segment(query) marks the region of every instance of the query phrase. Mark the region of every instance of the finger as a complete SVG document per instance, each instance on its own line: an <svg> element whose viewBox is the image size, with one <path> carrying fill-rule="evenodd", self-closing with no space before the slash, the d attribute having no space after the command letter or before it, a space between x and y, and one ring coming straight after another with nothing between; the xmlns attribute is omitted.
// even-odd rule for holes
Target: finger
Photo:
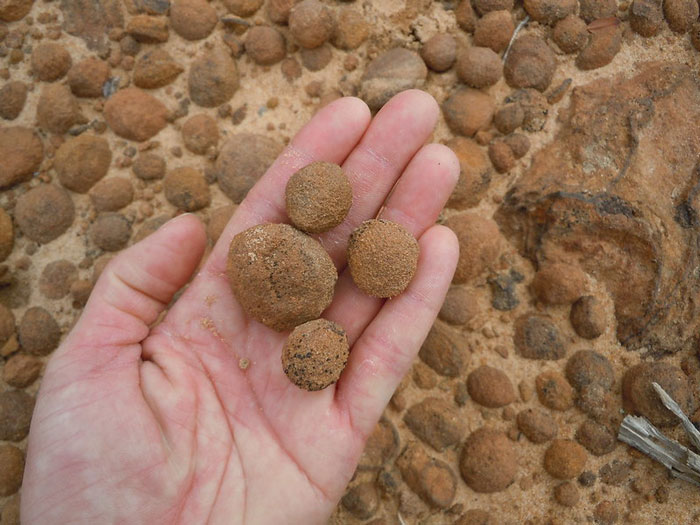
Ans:
<svg viewBox="0 0 700 525"><path fill-rule="evenodd" d="M407 90L393 97L378 113L360 143L343 164L343 168L349 179L353 190L353 203L347 218L342 224L318 238L339 269L344 266L347 243L351 232L363 221L375 217L397 180L413 157L429 138L435 126L439 113L439 109L433 97L427 93L419 90Z"/></svg>
<svg viewBox="0 0 700 525"><path fill-rule="evenodd" d="M337 384L336 399L340 409L346 411L355 430L363 437L371 432L399 382L408 370L430 329L441 306L455 270L459 249L456 236L445 226L433 226L420 238L420 255L417 273L406 291L394 299L386 301L379 313L352 348L347 366Z"/></svg>
<svg viewBox="0 0 700 525"><path fill-rule="evenodd" d="M78 323L72 332L76 344L65 344L65 348L85 348L94 359L101 353L105 359L109 359L109 351L140 342L149 334L149 327L166 307L176 292L185 285L198 265L206 245L206 237L202 223L194 215L184 214L170 221L154 233L116 256L103 271L95 286ZM95 352L95 348L100 348L101 352Z"/></svg>
<svg viewBox="0 0 700 525"><path fill-rule="evenodd" d="M220 273L224 270L227 250L231 240L235 234L249 227L259 224L273 222L286 222L284 192L288 178L300 168L315 161L325 161L341 164L355 147L367 129L371 119L371 114L366 104L358 98L346 97L337 100L320 110L297 134L265 174L250 191L221 235L208 260L205 269L212 273Z"/></svg>
<svg viewBox="0 0 700 525"><path fill-rule="evenodd" d="M403 225L418 239L428 227L434 224L439 214L456 183L460 168L457 158L448 147L438 144L430 144L423 147L414 157L399 180L381 212L380 217ZM358 338L370 321L381 307L383 301L365 294L354 285L349 271L347 268L339 278L334 301L323 316L338 323L345 328L351 345Z"/></svg>

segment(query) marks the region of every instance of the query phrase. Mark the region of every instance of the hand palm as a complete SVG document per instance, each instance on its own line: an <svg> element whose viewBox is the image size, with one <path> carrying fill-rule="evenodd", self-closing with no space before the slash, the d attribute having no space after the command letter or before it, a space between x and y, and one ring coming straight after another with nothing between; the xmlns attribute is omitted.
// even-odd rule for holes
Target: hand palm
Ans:
<svg viewBox="0 0 700 525"><path fill-rule="evenodd" d="M23 522L294 523L320 523L327 519L352 474L366 438L425 335L445 293L456 259L454 240L443 228L431 227L455 180L457 162L444 146L421 146L435 122L435 104L425 93L407 92L390 102L368 128L369 115L357 99L342 99L322 111L305 127L242 204L199 273L155 329L148 328L195 268L205 245L201 227L193 216L175 220L150 238L122 253L106 268L81 319L48 365L32 425L22 501ZM274 332L247 317L229 291L224 271L228 243L235 233L260 222L284 222L283 183L295 170L315 159L343 162L354 188L354 207L346 223L320 238L339 269L340 277L334 302L324 315L346 327L352 347L350 362L339 383L320 392L304 392L291 384L281 370L280 351L287 334ZM382 216L404 223L421 241L419 272L406 293L387 303L360 294L343 268L346 237L359 222L375 215L399 177ZM250 367L238 366L246 358Z"/></svg>

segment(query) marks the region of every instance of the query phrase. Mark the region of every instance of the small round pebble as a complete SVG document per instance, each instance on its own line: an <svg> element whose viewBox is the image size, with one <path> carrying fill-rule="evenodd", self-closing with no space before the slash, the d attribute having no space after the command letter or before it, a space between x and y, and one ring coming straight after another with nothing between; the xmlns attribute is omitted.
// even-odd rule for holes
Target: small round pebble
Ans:
<svg viewBox="0 0 700 525"><path fill-rule="evenodd" d="M573 354L567 362L566 369L566 376L569 382L576 390L580 390L592 384L596 384L607 390L611 388L614 382L614 374L612 366L606 357L592 350L580 350Z"/></svg>
<svg viewBox="0 0 700 525"><path fill-rule="evenodd" d="M586 277L582 270L577 266L570 265L565 263L549 263L541 266L536 273L531 284L531 288L536 298L543 303L547 305L564 305L572 303L582 296L586 285Z"/></svg>
<svg viewBox="0 0 700 525"><path fill-rule="evenodd" d="M454 133L468 137L474 136L477 131L485 129L489 127L492 121L494 110L494 104L492 98L487 94L475 89L467 88L457 88L442 105L443 114L449 127Z"/></svg>
<svg viewBox="0 0 700 525"><path fill-rule="evenodd" d="M579 491L575 484L571 482L563 482L555 487L554 492L554 498L559 504L565 507L573 507L579 502Z"/></svg>
<svg viewBox="0 0 700 525"><path fill-rule="evenodd" d="M140 179L149 181L164 178L166 171L166 163L162 156L151 152L146 152L139 155L134 162L132 166L132 169L135 175Z"/></svg>
<svg viewBox="0 0 700 525"><path fill-rule="evenodd" d="M698 19L700 13L697 0L663 0L663 12L670 29L675 32L682 33L688 32L692 26Z"/></svg>
<svg viewBox="0 0 700 525"><path fill-rule="evenodd" d="M337 275L333 262L320 244L312 238L288 225L282 224L266 224L252 227L238 234L233 238L229 250L227 272L232 291L246 313L256 320L277 331L287 330L318 317L332 301Z"/></svg>
<svg viewBox="0 0 700 525"><path fill-rule="evenodd" d="M550 445L545 453L544 460L544 467L547 472L556 479L567 480L577 477L584 469L587 459L587 455L585 449L580 445L574 441L562 439L556 439Z"/></svg>
<svg viewBox="0 0 700 525"><path fill-rule="evenodd" d="M352 204L352 190L349 180L339 165L326 162L319 161L308 165L293 174L286 185L285 196L287 214L295 227L308 233L321 233L329 230L342 223L349 211Z"/></svg>
<svg viewBox="0 0 700 525"><path fill-rule="evenodd" d="M492 220L484 217L477 213L467 212L450 216L445 222L446 226L453 230L457 237L460 247L460 252L456 270L453 279L453 283L458 284L465 283L480 275L483 271L494 263L500 252L500 234L497 224Z"/></svg>
<svg viewBox="0 0 700 525"><path fill-rule="evenodd" d="M506 489L515 479L518 469L518 461L517 452L512 442L504 432L488 428L482 428L473 432L464 443L460 459L460 469L462 476L469 487L477 493L488 493L499 492Z"/></svg>
<svg viewBox="0 0 700 525"><path fill-rule="evenodd" d="M248 17L254 14L263 4L263 0L224 0L223 3L230 12L241 17Z"/></svg>
<svg viewBox="0 0 700 525"><path fill-rule="evenodd" d="M75 215L75 210L73 202L67 191L57 186L50 184L42 184L30 190L18 198L15 208L15 220L20 230L30 239L42 244L48 243L61 235L72 225Z"/></svg>
<svg viewBox="0 0 700 525"><path fill-rule="evenodd" d="M402 47L396 47L382 53L375 58L368 64L362 77L359 96L367 103L371 110L378 111L387 101L400 92L408 89L421 87L424 83L428 72L426 65L419 55L413 51Z"/></svg>
<svg viewBox="0 0 700 525"><path fill-rule="evenodd" d="M456 71L460 80L469 86L476 88L484 88L494 84L502 77L502 66L500 57L490 48L473 46L468 48L459 54L456 65Z"/></svg>
<svg viewBox="0 0 700 525"><path fill-rule="evenodd" d="M553 31L552 38L559 48L566 53L573 53L579 51L585 46L589 39L589 34L586 23L582 19L572 14L556 23Z"/></svg>
<svg viewBox="0 0 700 525"><path fill-rule="evenodd" d="M566 348L563 343L561 336L557 327L550 319L533 313L521 315L515 322L514 336L513 338L515 347L519 354L528 359L551 360L557 360L563 358L566 354Z"/></svg>
<svg viewBox="0 0 700 525"><path fill-rule="evenodd" d="M657 0L634 0L631 5L629 11L629 20L631 29L638 34L644 37L651 37L656 35L661 29L663 24L664 18L662 10L662 3Z"/></svg>
<svg viewBox="0 0 700 525"><path fill-rule="evenodd" d="M248 192L274 161L282 151L283 146L273 139L264 135L246 133L231 135L222 145L216 162L217 181L219 186L225 195L229 197L234 203L238 204L244 199Z"/></svg>
<svg viewBox="0 0 700 525"><path fill-rule="evenodd" d="M467 351L463 342L459 338L458 334L451 330L443 323L439 322L435 322L419 351L419 358L439 374L448 377L456 377L463 372L469 361L470 355Z"/></svg>
<svg viewBox="0 0 700 525"><path fill-rule="evenodd" d="M119 213L109 212L100 215L91 226L89 232L91 240L96 246L105 251L118 251L126 246L131 236L131 224L125 216Z"/></svg>
<svg viewBox="0 0 700 525"><path fill-rule="evenodd" d="M26 351L32 354L42 356L48 355L58 346L61 335L61 330L54 318L47 310L41 307L36 306L28 309L23 316L20 322L18 329L19 341L22 348Z"/></svg>
<svg viewBox="0 0 700 525"><path fill-rule="evenodd" d="M511 133L521 126L524 120L525 114L521 105L516 103L508 103L501 107L494 115L494 125L498 131L506 135Z"/></svg>
<svg viewBox="0 0 700 525"><path fill-rule="evenodd" d="M117 211L131 203L134 197L134 190L130 179L123 177L110 177L100 181L90 190L89 195L92 203L96 211L100 212L107 211Z"/></svg>
<svg viewBox="0 0 700 525"><path fill-rule="evenodd" d="M164 193L167 200L174 206L181 210L189 212L196 211L209 205L211 198L209 187L202 173L197 169L190 167L182 167L173 170L164 178Z"/></svg>
<svg viewBox="0 0 700 525"><path fill-rule="evenodd" d="M457 47L455 39L451 35L443 33L438 33L428 40L423 46L421 50L421 56L428 67L432 70L438 72L444 72L451 68L456 58L456 49Z"/></svg>
<svg viewBox="0 0 700 525"><path fill-rule="evenodd" d="M471 291L463 286L456 286L452 285L448 291L439 313L439 318L453 325L461 325L465 324L478 315L480 309L478 304Z"/></svg>
<svg viewBox="0 0 700 525"><path fill-rule="evenodd" d="M282 350L282 367L288 378L299 388L310 391L320 390L338 381L347 361L349 354L349 346L347 336L342 327L335 323L324 319L317 319L296 327L289 336Z"/></svg>
<svg viewBox="0 0 700 525"><path fill-rule="evenodd" d="M530 34L518 38L513 44L504 65L504 77L509 86L516 88L534 88L540 91L546 90L550 85L557 63L554 53L544 40L534 35Z"/></svg>
<svg viewBox="0 0 700 525"><path fill-rule="evenodd" d="M460 173L454 189L445 207L461 210L476 206L481 200L488 189L492 178L492 169L487 155L483 148L471 139L460 137L454 137L445 144L456 154L460 167Z"/></svg>
<svg viewBox="0 0 700 525"><path fill-rule="evenodd" d="M419 249L418 243L411 233L398 223L380 219L374 219L363 222L350 236L347 253L348 265L354 282L363 292L375 297L385 298L398 296L409 285L417 268Z"/></svg>
<svg viewBox="0 0 700 525"><path fill-rule="evenodd" d="M558 21L575 12L577 7L577 0L524 0L523 4L526 11L532 19L543 24L551 25Z"/></svg>
<svg viewBox="0 0 700 525"><path fill-rule="evenodd" d="M481 16L484 16L490 12L502 10L511 11L514 6L514 0L474 0L473 3L476 10Z"/></svg>
<svg viewBox="0 0 700 525"><path fill-rule="evenodd" d="M3 371L3 380L9 385L16 388L25 388L35 382L41 372L42 366L42 361L37 357L24 354L14 354L6 361Z"/></svg>
<svg viewBox="0 0 700 525"><path fill-rule="evenodd" d="M15 333L15 317L12 310L1 304L0 305L0 346L4 345Z"/></svg>
<svg viewBox="0 0 700 525"><path fill-rule="evenodd" d="M202 155L208 152L210 148L216 147L219 139L219 131L217 125L216 120L205 114L198 114L187 119L182 126L181 131L184 144L186 148L194 153Z"/></svg>
<svg viewBox="0 0 700 525"><path fill-rule="evenodd" d="M502 370L488 366L483 365L471 372L467 378L467 386L469 394L476 403L489 408L497 408L505 406L515 401L515 391L509 378Z"/></svg>
<svg viewBox="0 0 700 525"><path fill-rule="evenodd" d="M593 512L594 522L598 525L612 525L618 521L619 514L617 505L611 501L605 500L597 504Z"/></svg>
<svg viewBox="0 0 700 525"><path fill-rule="evenodd" d="M607 323L607 319L602 302L594 296L586 295L579 298L572 306L570 314L570 321L576 333L581 337L588 339L594 339L600 336L604 331Z"/></svg>
<svg viewBox="0 0 700 525"><path fill-rule="evenodd" d="M28 435L35 399L22 390L7 390L0 393L0 440L16 442L20 441Z"/></svg>
<svg viewBox="0 0 700 525"><path fill-rule="evenodd" d="M55 153L54 167L61 185L70 190L79 193L86 193L94 184L105 176L111 163L112 155L109 144L105 138L85 133L64 142Z"/></svg>
<svg viewBox="0 0 700 525"><path fill-rule="evenodd" d="M39 291L46 297L54 300L61 299L69 293L72 282L78 278L78 268L71 262L62 258L46 265L43 270L39 280Z"/></svg>
<svg viewBox="0 0 700 525"><path fill-rule="evenodd" d="M470 0L461 0L454 12L457 23L461 29L469 33L474 31L477 18Z"/></svg>
<svg viewBox="0 0 700 525"><path fill-rule="evenodd" d="M18 491L22 483L24 467L24 455L20 449L12 445L6 444L0 444L0 497L5 497L13 494Z"/></svg>
<svg viewBox="0 0 700 525"><path fill-rule="evenodd" d="M110 67L106 62L97 58L91 57L83 60L73 65L68 72L68 83L73 94L78 97L89 98L95 98L103 96L103 87L110 76Z"/></svg>
<svg viewBox="0 0 700 525"><path fill-rule="evenodd" d="M72 64L70 55L63 45L53 42L44 42L35 47L31 55L31 67L33 75L39 80L48 82L52 82L61 78L67 73Z"/></svg>
<svg viewBox="0 0 700 525"><path fill-rule="evenodd" d="M497 11L492 11L486 14L476 22L474 31L473 42L474 46L480 46L492 49L494 52L499 53L506 49L512 37L515 27L511 11L499 10Z"/></svg>
<svg viewBox="0 0 700 525"><path fill-rule="evenodd" d="M8 81L0 89L0 118L7 120L13 120L18 117L24 107L26 102L28 89L26 83L19 81Z"/></svg>
<svg viewBox="0 0 700 525"><path fill-rule="evenodd" d="M368 519L375 515L380 506L380 498L374 483L368 482L362 482L348 489L346 493L343 497L340 502L345 509L356 518L362 520Z"/></svg>
<svg viewBox="0 0 700 525"><path fill-rule="evenodd" d="M658 383L679 405L684 412L688 414L691 403L691 391L687 378L680 368L665 362L661 361L640 363L628 369L623 378L622 386L623 406L630 413L644 416L656 426L666 427L678 425L679 421L662 403L653 387L652 382Z"/></svg>
<svg viewBox="0 0 700 525"><path fill-rule="evenodd" d="M349 51L356 49L367 39L370 33L370 26L362 14L354 9L344 8L339 10L333 34L331 39L332 43L336 48Z"/></svg>
<svg viewBox="0 0 700 525"><path fill-rule="evenodd" d="M617 444L617 437L608 427L591 419L587 419L577 430L575 436L576 440L588 450L592 454L596 456L601 456L609 453L613 451Z"/></svg>
<svg viewBox="0 0 700 525"><path fill-rule="evenodd" d="M141 88L149 89L153 89L165 86L171 83L183 72L184 68L165 50L161 48L154 48L142 54L137 58L133 69L132 78L134 85Z"/></svg>
<svg viewBox="0 0 700 525"><path fill-rule="evenodd" d="M514 153L505 141L498 139L492 141L489 145L488 150L488 154L493 166L498 173L506 173L515 167L516 159Z"/></svg>
<svg viewBox="0 0 700 525"><path fill-rule="evenodd" d="M540 401L544 406L553 410L562 411L567 410L573 406L574 395L574 391L563 376L559 373L555 371L545 371L538 375L535 382L537 394Z"/></svg>
<svg viewBox="0 0 700 525"><path fill-rule="evenodd" d="M5 260L12 252L14 245L14 229L12 219L8 213L4 209L0 208L0 262Z"/></svg>
<svg viewBox="0 0 700 525"><path fill-rule="evenodd" d="M512 133L502 138L503 142L507 144L511 150L515 158L519 159L525 156L528 152L530 148L530 140L526 135L518 133Z"/></svg>
<svg viewBox="0 0 700 525"><path fill-rule="evenodd" d="M581 51L576 59L576 66L582 70L591 70L603 67L611 63L621 48L623 34L622 29L618 26L610 26L593 32L587 45Z"/></svg>
<svg viewBox="0 0 700 525"><path fill-rule="evenodd" d="M104 106L104 115L108 125L117 135L126 139L142 142L151 138L164 128L167 122L168 110L162 102L139 88L129 87L118 91L108 99Z"/></svg>
<svg viewBox="0 0 700 525"><path fill-rule="evenodd" d="M224 205L211 211L206 231L209 238L213 243L216 243L231 218L237 207L236 205Z"/></svg>
<svg viewBox="0 0 700 525"><path fill-rule="evenodd" d="M0 188L5 188L30 179L39 168L43 159L44 151L43 145L37 133L31 129L18 126L0 128L0 158L4 159L0 164Z"/></svg>
<svg viewBox="0 0 700 525"><path fill-rule="evenodd" d="M229 53L219 49L206 52L191 63L188 80L188 87L191 100L196 104L205 107L216 107L228 101L239 87L239 77L235 61L231 57Z"/></svg>
<svg viewBox="0 0 700 525"><path fill-rule="evenodd" d="M536 409L529 408L518 413L516 420L518 428L531 442L537 444L546 442L556 437L558 430L557 424L549 413Z"/></svg>
<svg viewBox="0 0 700 525"><path fill-rule="evenodd" d="M600 19L612 17L617 13L618 8L616 0L579 0L579 8L580 16L588 23Z"/></svg>
<svg viewBox="0 0 700 525"><path fill-rule="evenodd" d="M300 55L303 66L310 71L319 71L326 67L329 64L333 57L331 47L327 44L311 49L301 48ZM321 102L321 106L326 105Z"/></svg>
<svg viewBox="0 0 700 525"><path fill-rule="evenodd" d="M304 0L291 9L288 22L290 32L300 46L306 48L314 48L319 46L326 42L332 35L335 25L332 11L328 7L317 0Z"/></svg>
<svg viewBox="0 0 700 525"><path fill-rule="evenodd" d="M272 65L282 60L286 55L286 43L282 34L275 28L268 26L255 26L246 32L245 45L246 52L255 63L262 65Z"/></svg>
<svg viewBox="0 0 700 525"><path fill-rule="evenodd" d="M207 37L212 32L218 21L218 17L215 7L206 0L175 0L170 7L169 15L170 25L176 33L187 40L200 40Z"/></svg>
<svg viewBox="0 0 700 525"><path fill-rule="evenodd" d="M36 119L39 127L49 132L60 135L65 133L81 120L80 110L77 101L67 86L60 84L50 84L44 86L39 97L36 112Z"/></svg>

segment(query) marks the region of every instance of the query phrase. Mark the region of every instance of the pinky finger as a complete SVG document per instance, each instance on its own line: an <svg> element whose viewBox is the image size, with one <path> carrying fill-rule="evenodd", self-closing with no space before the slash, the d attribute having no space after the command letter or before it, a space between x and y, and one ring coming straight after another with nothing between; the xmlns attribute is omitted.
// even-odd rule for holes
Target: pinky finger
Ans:
<svg viewBox="0 0 700 525"><path fill-rule="evenodd" d="M352 348L348 364L337 386L336 399L339 409L346 412L356 432L363 436L369 435L398 384L410 367L433 323L441 306L455 270L459 249L457 240L452 231L443 226L433 226L422 235L419 242L420 254L417 272L408 288L399 296L386 302L375 318L367 327Z"/></svg>

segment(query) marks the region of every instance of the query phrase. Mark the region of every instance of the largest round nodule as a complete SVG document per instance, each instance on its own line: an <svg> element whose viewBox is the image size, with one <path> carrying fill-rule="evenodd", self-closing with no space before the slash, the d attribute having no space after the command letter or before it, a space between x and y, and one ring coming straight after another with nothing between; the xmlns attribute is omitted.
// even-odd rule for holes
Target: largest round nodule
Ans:
<svg viewBox="0 0 700 525"><path fill-rule="evenodd" d="M227 272L233 293L247 314L276 331L287 330L318 317L332 301L337 276L337 272L329 256L317 241L286 224L265 224L252 227L235 236L230 245L227 268Z"/></svg>

